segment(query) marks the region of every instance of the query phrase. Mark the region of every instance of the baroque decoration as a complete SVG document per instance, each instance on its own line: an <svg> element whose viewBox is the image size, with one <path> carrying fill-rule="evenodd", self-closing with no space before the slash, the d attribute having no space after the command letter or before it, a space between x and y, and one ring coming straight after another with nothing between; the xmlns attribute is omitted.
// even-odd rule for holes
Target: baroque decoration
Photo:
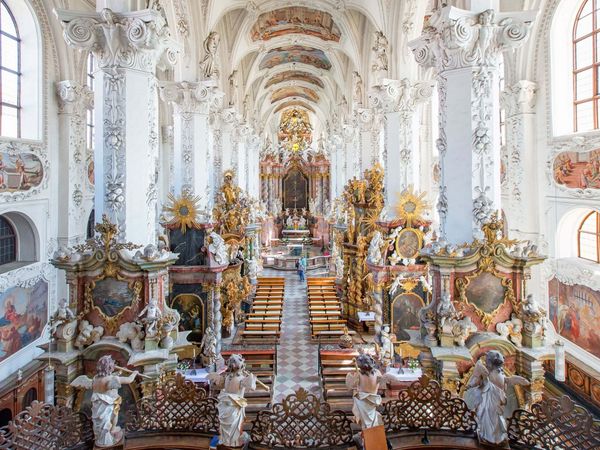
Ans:
<svg viewBox="0 0 600 450"><path fill-rule="evenodd" d="M326 41L340 42L341 32L333 20L332 15L324 11L303 7L288 7L261 14L258 18L251 31L251 37L253 41L262 40L268 40L288 34L300 34L316 37Z"/></svg>
<svg viewBox="0 0 600 450"><path fill-rule="evenodd" d="M197 229L201 226L197 220L200 210L199 205L200 197L188 193L184 193L178 197L175 197L171 192L168 196L168 203L164 207L166 219L165 227L175 227L180 229L184 234L188 228L193 228Z"/></svg>

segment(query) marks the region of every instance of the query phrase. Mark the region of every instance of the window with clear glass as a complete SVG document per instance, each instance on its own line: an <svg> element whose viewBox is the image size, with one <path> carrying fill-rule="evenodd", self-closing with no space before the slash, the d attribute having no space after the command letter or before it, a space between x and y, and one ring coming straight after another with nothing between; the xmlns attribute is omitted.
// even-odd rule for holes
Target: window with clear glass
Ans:
<svg viewBox="0 0 600 450"><path fill-rule="evenodd" d="M593 211L584 218L578 230L578 255L580 258L590 260L600 264L600 213Z"/></svg>
<svg viewBox="0 0 600 450"><path fill-rule="evenodd" d="M16 234L13 227L5 218L0 216L0 265L10 263L16 261Z"/></svg>
<svg viewBox="0 0 600 450"><path fill-rule="evenodd" d="M93 151L94 147L94 143L95 121L94 109L87 109L86 124L87 125L86 132L86 138L87 148ZM87 69L86 82L89 89L93 91L94 87L94 58L92 53L89 53L87 61Z"/></svg>
<svg viewBox="0 0 600 450"><path fill-rule="evenodd" d="M4 0L0 0L0 136L17 137L21 137L21 83L22 79L21 66L21 41L16 21L13 15Z"/></svg>

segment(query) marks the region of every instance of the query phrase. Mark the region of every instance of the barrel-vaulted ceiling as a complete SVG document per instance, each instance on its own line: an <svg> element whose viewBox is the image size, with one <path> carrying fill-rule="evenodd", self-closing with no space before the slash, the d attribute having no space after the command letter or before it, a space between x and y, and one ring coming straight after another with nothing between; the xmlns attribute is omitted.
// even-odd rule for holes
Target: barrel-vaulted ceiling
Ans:
<svg viewBox="0 0 600 450"><path fill-rule="evenodd" d="M278 123L280 115L290 108L302 108L314 117L310 121L325 123L340 106L351 102L347 93L351 92L352 72L359 69L370 49L365 42L365 33L372 33L376 28L371 19L356 8L347 8L341 11L332 0L303 0L283 2L279 0L260 0L252 2L234 2L237 7L224 10L213 28L222 35L221 46L225 43L232 71L236 70L240 77L241 96L251 108L254 117L258 118L262 127Z"/></svg>

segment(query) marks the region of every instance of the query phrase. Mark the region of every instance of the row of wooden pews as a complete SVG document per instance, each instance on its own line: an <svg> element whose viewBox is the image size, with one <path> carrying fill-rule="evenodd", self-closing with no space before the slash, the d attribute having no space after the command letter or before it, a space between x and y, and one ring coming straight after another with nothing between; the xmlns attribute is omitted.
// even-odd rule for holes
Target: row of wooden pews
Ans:
<svg viewBox="0 0 600 450"><path fill-rule="evenodd" d="M253 392L246 392L245 397L249 404L246 409L247 423L254 419L257 412L266 409L271 401L277 366L276 359L276 349L252 350L234 349L221 352L226 362L230 355L235 353L243 356L245 360L246 369L250 372L257 376L260 381L270 388L270 392L259 388Z"/></svg>
<svg viewBox="0 0 600 450"><path fill-rule="evenodd" d="M266 343L264 341L277 342L280 336L285 286L285 279L282 277L259 277L257 280L257 285L250 313L246 314L245 326L242 332L242 338L245 342Z"/></svg>
<svg viewBox="0 0 600 450"><path fill-rule="evenodd" d="M328 350L320 349L319 354L319 369L322 381L323 395L332 410L338 409L350 414L353 402L352 395L352 391L347 388L345 383L346 375L350 372L356 370L354 359L358 356L358 352L353 349L348 349Z"/></svg>
<svg viewBox="0 0 600 450"><path fill-rule="evenodd" d="M342 307L337 295L334 277L311 277L307 279L307 289L309 314L311 329L311 338L319 341L336 340L343 334L346 327L346 321L342 317Z"/></svg>

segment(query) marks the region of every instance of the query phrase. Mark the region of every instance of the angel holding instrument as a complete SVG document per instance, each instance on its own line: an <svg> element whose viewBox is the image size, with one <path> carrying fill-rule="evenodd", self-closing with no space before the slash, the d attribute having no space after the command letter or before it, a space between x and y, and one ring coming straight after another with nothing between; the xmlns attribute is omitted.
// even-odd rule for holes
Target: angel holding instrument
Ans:
<svg viewBox="0 0 600 450"><path fill-rule="evenodd" d="M118 389L125 384L131 384L139 374L136 370L127 377L119 376L114 373L115 369L128 370L117 367L114 361L110 355L106 355L99 358L96 368L96 374L92 380L87 375L81 375L71 382L71 386L78 388L90 389L93 391L91 399L92 407L92 421L96 447L113 447L123 439L123 432L117 424L120 407L122 400Z"/></svg>
<svg viewBox="0 0 600 450"><path fill-rule="evenodd" d="M219 441L221 445L232 447L238 447L245 444L246 436L242 433L242 429L245 417L245 409L247 405L247 401L244 397L245 391L253 391L257 389L257 384L269 392L269 387L258 380L256 376L245 369L245 362L243 357L238 354L232 354L227 361L227 367L225 371L220 373L209 373L207 377L213 387L217 389L221 389L218 399L218 407L220 426L220 434Z"/></svg>
<svg viewBox="0 0 600 450"><path fill-rule="evenodd" d="M506 392L508 388L517 385L529 385L529 381L521 376L506 376L504 372L504 356L499 352L491 349L485 356L485 366L480 360L476 364L464 395L464 399L469 409L475 411L478 425L478 433L480 440L493 444L501 444L507 440L507 427L504 412L507 401L507 396Z"/></svg>

